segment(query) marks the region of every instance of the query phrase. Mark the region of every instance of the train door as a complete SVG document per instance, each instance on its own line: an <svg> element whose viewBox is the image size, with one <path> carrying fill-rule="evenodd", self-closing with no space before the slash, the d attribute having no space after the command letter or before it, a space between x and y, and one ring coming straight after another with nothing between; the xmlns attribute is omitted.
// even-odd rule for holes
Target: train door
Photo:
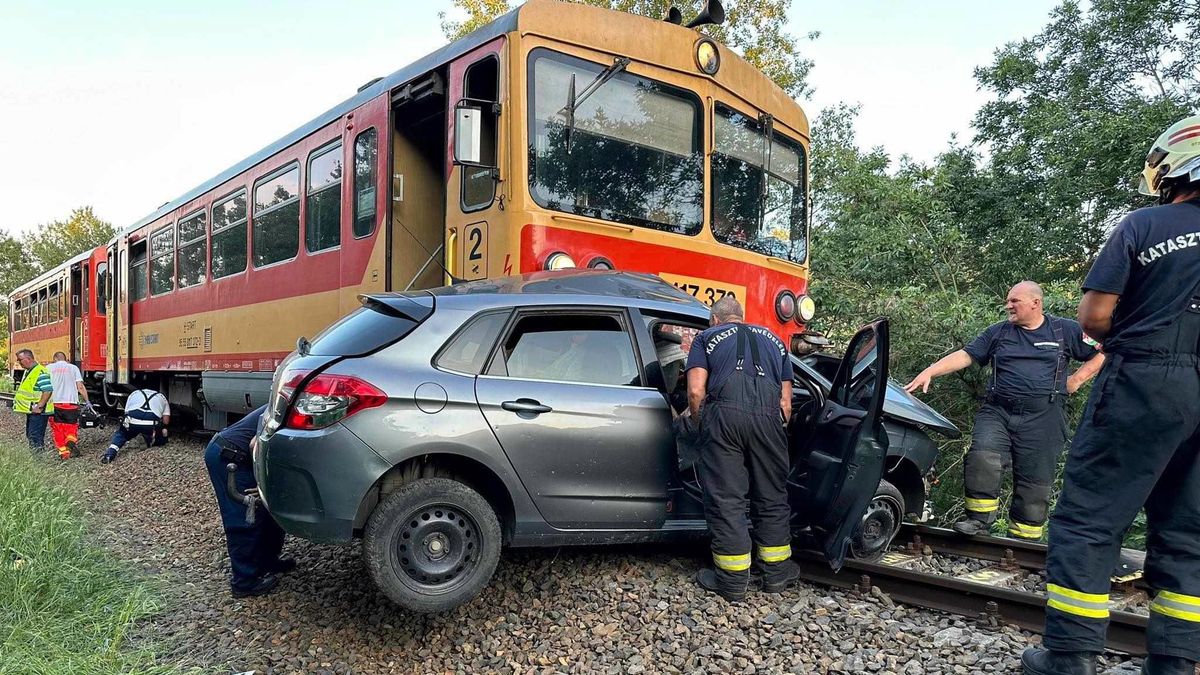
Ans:
<svg viewBox="0 0 1200 675"><path fill-rule="evenodd" d="M445 182L446 152L444 138L447 103L444 70L431 71L394 91L391 96L390 165L391 194L389 244L389 281L391 290L401 291L441 286L444 253L442 242L445 219L446 188Z"/></svg>
<svg viewBox="0 0 1200 675"><path fill-rule="evenodd" d="M348 197L344 200L338 258L340 267L339 287L346 291L340 294L340 316L358 308L357 293L385 291L386 271L386 255L385 236L381 235L387 197L386 181L389 174L387 164L387 103L385 98L368 103L343 118L342 151L347 163L347 179L342 180L342 194Z"/></svg>
<svg viewBox="0 0 1200 675"><path fill-rule="evenodd" d="M85 351L85 362L81 367L84 371L91 372L103 371L107 370L108 348L108 338L107 315L111 299L108 249L99 248L90 256L89 267L91 272L90 287L87 294L91 305L91 311L86 322L84 347Z"/></svg>
<svg viewBox="0 0 1200 675"><path fill-rule="evenodd" d="M129 241L123 237L109 248L109 273L112 302L107 316L108 338L108 356L106 360L106 378L111 382L126 384L130 382L131 343L129 337L130 329L129 264Z"/></svg>
<svg viewBox="0 0 1200 675"><path fill-rule="evenodd" d="M467 54L449 65L449 99L453 106L448 129L453 156L447 176L445 243L448 274L460 280L472 280L512 273L511 266L503 254L508 248L507 234L501 227L491 227L500 209L497 198L500 179L502 137L500 119L502 102L501 67L505 39L500 38Z"/></svg>
<svg viewBox="0 0 1200 675"><path fill-rule="evenodd" d="M70 360L78 365L83 362L86 351L84 346L87 322L86 317L88 309L87 296L88 262L83 262L72 267L70 272L69 291L69 311L71 330L71 353Z"/></svg>

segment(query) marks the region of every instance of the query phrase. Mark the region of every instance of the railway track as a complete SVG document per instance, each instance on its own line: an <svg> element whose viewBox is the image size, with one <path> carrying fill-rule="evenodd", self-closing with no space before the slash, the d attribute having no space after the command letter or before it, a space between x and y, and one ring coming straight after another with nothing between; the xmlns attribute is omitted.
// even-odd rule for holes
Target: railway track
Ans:
<svg viewBox="0 0 1200 675"><path fill-rule="evenodd" d="M1029 572L1042 572L1045 568L1046 545L985 536L965 537L950 530L916 525L906 525L897 539L904 546L903 550L890 552L878 563L850 560L835 574L818 554L808 553L797 556L803 578L809 582L870 593L873 585L896 601L911 605L979 619L984 622L1013 624L1023 629L1040 633L1043 629L1045 600L1042 594L1007 587L1008 583L1019 579ZM1125 610L1132 604L1145 598L1145 591L1134 577L1113 585L1107 648L1136 656L1145 654L1145 633L1148 617ZM953 577L917 571L912 568L931 555L948 555L992 562L987 567Z"/></svg>

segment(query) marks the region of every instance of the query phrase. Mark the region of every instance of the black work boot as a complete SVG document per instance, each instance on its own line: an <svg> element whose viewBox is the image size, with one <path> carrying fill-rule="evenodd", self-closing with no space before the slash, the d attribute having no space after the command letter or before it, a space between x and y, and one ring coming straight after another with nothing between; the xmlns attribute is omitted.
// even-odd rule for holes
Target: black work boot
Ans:
<svg viewBox="0 0 1200 675"><path fill-rule="evenodd" d="M231 586L231 593L234 598L242 598L255 597L265 595L271 592L277 587L279 582L277 577L271 574L267 574L257 579L254 583L241 587L235 586Z"/></svg>
<svg viewBox="0 0 1200 675"><path fill-rule="evenodd" d="M1025 675L1096 675L1096 655L1089 652L1066 652L1032 647L1025 650L1021 656L1021 660Z"/></svg>
<svg viewBox="0 0 1200 675"><path fill-rule="evenodd" d="M751 569L751 585L758 587L765 593L781 593L798 581L800 577L800 569L791 559L773 563L764 563L756 560Z"/></svg>
<svg viewBox="0 0 1200 675"><path fill-rule="evenodd" d="M1185 658L1173 656L1149 655L1143 663L1142 670L1143 675L1194 675L1196 663Z"/></svg>
<svg viewBox="0 0 1200 675"><path fill-rule="evenodd" d="M705 590L716 593L730 602L739 602L745 599L749 578L748 572L736 576L731 573L720 574L712 568L704 568L697 573L696 578L697 584ZM721 577L736 577L733 579L725 579Z"/></svg>
<svg viewBox="0 0 1200 675"><path fill-rule="evenodd" d="M988 535L991 526L991 522L977 518L973 516L969 516L953 524L952 529L961 534L970 536L981 535Z"/></svg>

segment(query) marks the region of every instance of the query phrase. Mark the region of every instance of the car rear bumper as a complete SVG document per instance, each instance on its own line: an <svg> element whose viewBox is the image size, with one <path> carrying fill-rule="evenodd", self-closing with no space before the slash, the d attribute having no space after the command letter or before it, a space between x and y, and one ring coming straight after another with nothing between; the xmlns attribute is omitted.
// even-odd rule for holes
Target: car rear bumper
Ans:
<svg viewBox="0 0 1200 675"><path fill-rule="evenodd" d="M319 543L347 543L353 539L356 516L365 496L376 482L391 466L366 444L340 423L326 429L315 431L280 430L262 443L255 464L255 473L262 497L270 513L287 533Z"/></svg>

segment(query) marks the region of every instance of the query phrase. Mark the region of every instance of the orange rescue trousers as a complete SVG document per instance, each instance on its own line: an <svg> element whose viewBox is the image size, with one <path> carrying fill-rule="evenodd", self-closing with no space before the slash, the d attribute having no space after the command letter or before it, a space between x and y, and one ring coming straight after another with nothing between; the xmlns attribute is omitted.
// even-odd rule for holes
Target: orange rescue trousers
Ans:
<svg viewBox="0 0 1200 675"><path fill-rule="evenodd" d="M56 411L62 411L62 415L51 415L49 422L53 437L54 444L61 458L66 459L71 456L71 452L78 440L78 424L80 407L76 405L64 404L55 404ZM59 417L74 420L73 422L62 422Z"/></svg>

